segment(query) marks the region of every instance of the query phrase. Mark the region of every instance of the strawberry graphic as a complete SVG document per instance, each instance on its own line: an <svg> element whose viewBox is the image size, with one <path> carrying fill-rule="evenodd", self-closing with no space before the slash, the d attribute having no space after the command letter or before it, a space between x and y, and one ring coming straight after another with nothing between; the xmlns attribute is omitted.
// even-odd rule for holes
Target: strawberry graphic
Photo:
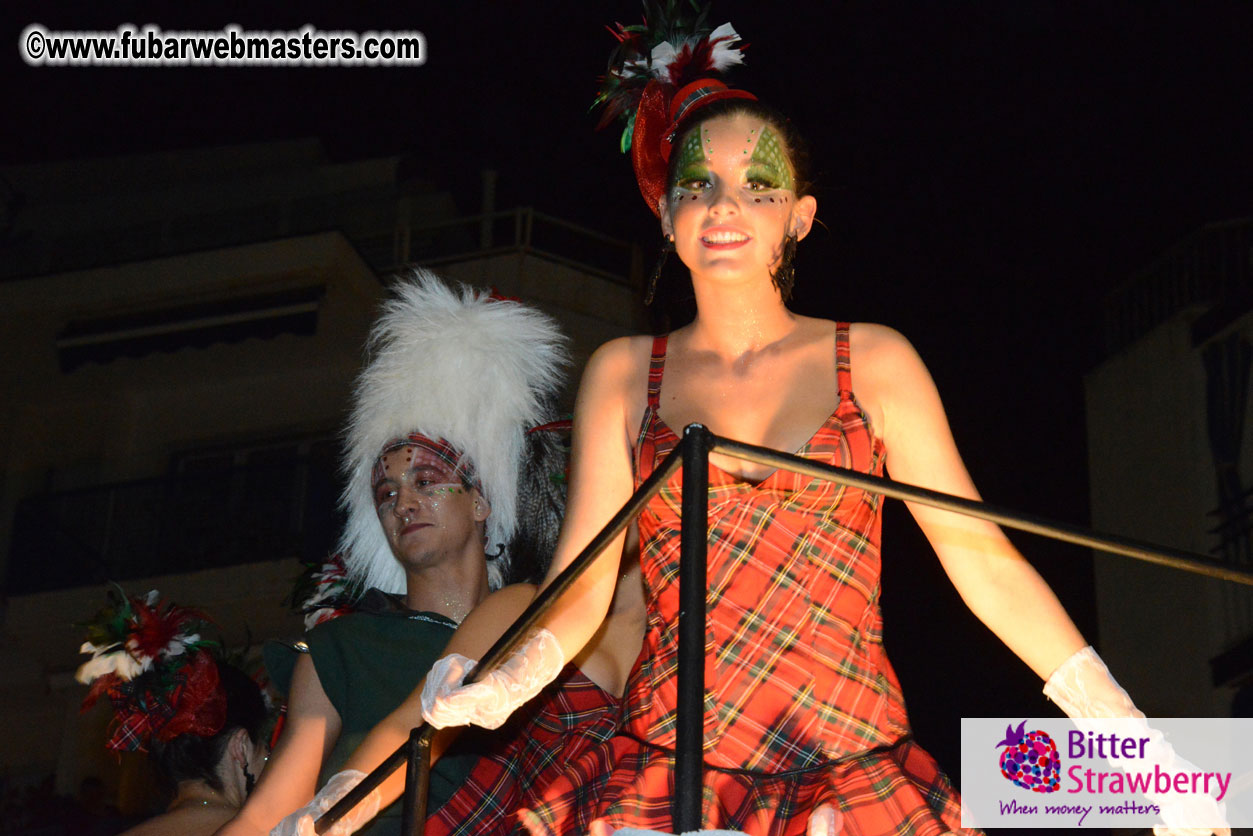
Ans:
<svg viewBox="0 0 1253 836"><path fill-rule="evenodd" d="M1007 747L1001 752L999 764L1004 777L1019 786L1034 792L1049 793L1059 790L1060 761L1056 744L1046 732L1039 730L1024 732L1026 720L1017 727L1007 726L1005 739L995 745Z"/></svg>

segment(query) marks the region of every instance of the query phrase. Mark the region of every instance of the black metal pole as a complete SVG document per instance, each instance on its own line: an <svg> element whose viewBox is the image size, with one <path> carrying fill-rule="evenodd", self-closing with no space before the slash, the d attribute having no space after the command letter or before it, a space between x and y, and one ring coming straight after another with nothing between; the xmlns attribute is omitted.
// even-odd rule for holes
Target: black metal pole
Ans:
<svg viewBox="0 0 1253 836"><path fill-rule="evenodd" d="M705 661L708 512L708 453L714 437L703 425L693 423L685 427L683 441L679 591L675 793L672 810L674 832L680 834L700 829L703 788L704 698L705 694L704 665Z"/></svg>
<svg viewBox="0 0 1253 836"><path fill-rule="evenodd" d="M711 450L746 460L812 476L898 499L915 502L994 522L1002 526L1206 576L1253 586L1253 572L1229 566L1200 555L1118 536L1095 532L1088 529L994 506L983 502L967 499L781 453L771 449L716 437Z"/></svg>
<svg viewBox="0 0 1253 836"><path fill-rule="evenodd" d="M350 811L373 790L404 764L408 763L409 745L407 741L399 747L381 764L370 773L356 786L314 822L314 829L317 834L325 833L341 818ZM410 732L419 731L424 734L432 734L435 730L422 724Z"/></svg>
<svg viewBox="0 0 1253 836"><path fill-rule="evenodd" d="M466 682L473 682L486 671L498 665L512 649L523 640L531 628L553 603L591 564L614 538L623 531L680 466L686 445L681 442L633 494L626 504L574 560L545 588L493 646L466 678ZM315 832L322 834L408 760L408 741L399 747L342 799L324 813L315 823ZM423 725L416 728L429 737L435 731Z"/></svg>
<svg viewBox="0 0 1253 836"><path fill-rule="evenodd" d="M401 832L402 836L421 836L425 826L428 796L431 746L430 735L425 734L421 727L411 730L408 742L408 763L402 809Z"/></svg>

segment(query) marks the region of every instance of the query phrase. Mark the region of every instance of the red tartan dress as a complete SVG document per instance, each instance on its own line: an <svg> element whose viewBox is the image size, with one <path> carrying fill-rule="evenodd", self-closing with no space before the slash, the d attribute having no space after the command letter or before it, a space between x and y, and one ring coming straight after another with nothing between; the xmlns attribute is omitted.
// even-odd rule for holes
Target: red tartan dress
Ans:
<svg viewBox="0 0 1253 836"><path fill-rule="evenodd" d="M880 496L780 470L753 485L709 466L709 538L705 683L703 828L742 830L754 836L803 836L811 810L827 802L840 812L844 834L936 834L960 829L960 800L934 760L913 742L899 684L881 643L880 584ZM586 834L593 824L670 831L675 730L681 475L677 472L639 517L641 558L649 620L644 645L624 693L623 730L604 745L583 750L543 792L544 802L520 813L521 822L535 836ZM839 406L796 455L876 475L883 474L885 450L852 394L847 324L839 323L836 336ZM634 454L637 486L680 440L658 415L667 338L654 340L646 411Z"/></svg>
<svg viewBox="0 0 1253 836"><path fill-rule="evenodd" d="M600 745L613 736L619 725L618 701L586 677L575 665L570 664L539 696L514 713L492 739L497 743L474 766L461 787L428 819L423 836L484 836L507 833L516 822L516 810L543 802L547 782L559 776L568 761L577 761L588 747Z"/></svg>

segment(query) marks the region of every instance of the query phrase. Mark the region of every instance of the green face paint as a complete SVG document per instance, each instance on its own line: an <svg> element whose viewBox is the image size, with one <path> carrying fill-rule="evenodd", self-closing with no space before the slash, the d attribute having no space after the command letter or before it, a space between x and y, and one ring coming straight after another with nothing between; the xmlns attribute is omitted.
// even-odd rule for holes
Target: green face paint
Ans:
<svg viewBox="0 0 1253 836"><path fill-rule="evenodd" d="M794 190L794 183L789 164L780 139L769 126L762 127L760 138L755 147L751 159L752 164L747 171L747 176L750 180L755 180L770 188Z"/></svg>
<svg viewBox="0 0 1253 836"><path fill-rule="evenodd" d="M679 151L679 157L676 168L675 184L681 186L686 180L705 180L708 176L708 168L701 138L703 128L690 131Z"/></svg>

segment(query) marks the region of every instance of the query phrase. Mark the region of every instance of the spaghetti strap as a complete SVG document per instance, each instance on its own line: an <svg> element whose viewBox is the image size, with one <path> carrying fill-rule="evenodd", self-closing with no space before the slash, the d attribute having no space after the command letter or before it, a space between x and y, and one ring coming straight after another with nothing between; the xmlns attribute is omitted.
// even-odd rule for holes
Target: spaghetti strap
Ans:
<svg viewBox="0 0 1253 836"><path fill-rule="evenodd" d="M852 399L851 370L851 356L849 340L849 334L850 324L846 322L836 322L836 364L838 395L841 401ZM650 373L650 386L651 384L651 371Z"/></svg>
<svg viewBox="0 0 1253 836"><path fill-rule="evenodd" d="M655 414L659 407L659 398L664 368L668 335L663 334L654 337L648 375L648 405Z"/></svg>

